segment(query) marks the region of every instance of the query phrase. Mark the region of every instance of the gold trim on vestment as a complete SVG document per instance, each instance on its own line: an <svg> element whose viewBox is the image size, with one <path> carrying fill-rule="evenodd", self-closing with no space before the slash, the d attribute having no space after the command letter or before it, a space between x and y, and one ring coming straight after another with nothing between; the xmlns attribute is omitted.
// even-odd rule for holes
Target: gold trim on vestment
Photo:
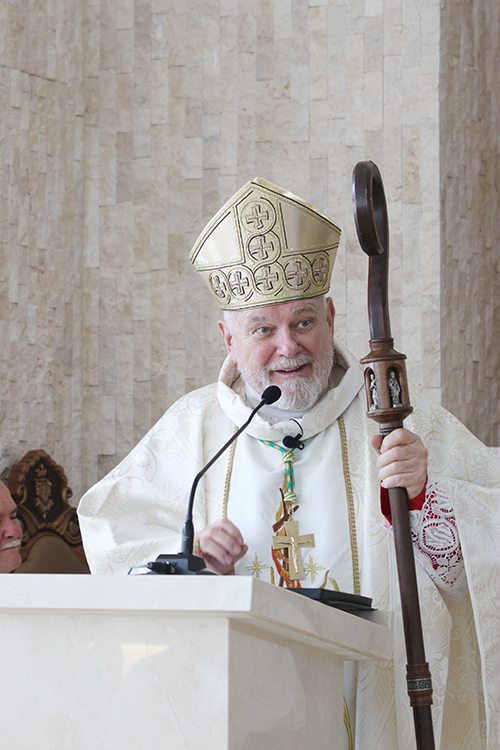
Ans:
<svg viewBox="0 0 500 750"><path fill-rule="evenodd" d="M355 595L360 595L360 575L356 528L354 503L352 485L350 475L346 429L344 420L342 415L338 417L338 421L341 443L342 462L346 492L348 511L348 517L352 559L353 579L353 589Z"/></svg>
<svg viewBox="0 0 500 750"><path fill-rule="evenodd" d="M229 455L224 488L222 510L222 517L227 519L227 512L232 471L237 440L235 440L231 446ZM233 431L233 437L239 429L236 424Z"/></svg>
<svg viewBox="0 0 500 750"><path fill-rule="evenodd" d="M350 717L346 700L344 697L343 702L343 720L346 730L348 742L348 750L353 750L353 743L352 730L350 721Z"/></svg>

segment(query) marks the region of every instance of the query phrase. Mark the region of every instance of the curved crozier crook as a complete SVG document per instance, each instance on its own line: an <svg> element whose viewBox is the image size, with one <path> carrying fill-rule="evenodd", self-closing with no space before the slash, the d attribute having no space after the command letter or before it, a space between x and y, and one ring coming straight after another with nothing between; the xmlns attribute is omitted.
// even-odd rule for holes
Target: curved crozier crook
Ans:
<svg viewBox="0 0 500 750"><path fill-rule="evenodd" d="M359 241L363 250L369 257L368 305L370 333L371 340L391 338L391 332L388 301L389 228L387 207L382 178L377 166L373 161L357 162L353 171L352 192L355 223Z"/></svg>
<svg viewBox="0 0 500 750"><path fill-rule="evenodd" d="M357 162L353 172L352 191L354 214L358 237L362 248L367 255L372 256L382 255L389 250L388 214L382 178L377 166L373 161Z"/></svg>

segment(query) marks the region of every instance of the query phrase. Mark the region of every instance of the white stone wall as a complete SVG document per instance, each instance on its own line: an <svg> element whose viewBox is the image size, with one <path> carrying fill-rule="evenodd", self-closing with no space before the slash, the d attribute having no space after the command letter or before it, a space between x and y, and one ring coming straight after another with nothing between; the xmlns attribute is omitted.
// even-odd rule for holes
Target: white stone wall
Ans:
<svg viewBox="0 0 500 750"><path fill-rule="evenodd" d="M86 235L85 378L86 434L98 434L85 442L86 485L112 467L179 395L215 379L224 353L215 326L217 311L187 263L188 250L208 219L245 181L259 175L302 195L330 214L345 230L333 282L338 337L361 356L367 351L366 292L366 260L355 240L350 190L351 172L357 160L373 158L383 172L390 206L392 253L391 287L394 335L399 346L407 352L413 382L440 398L439 339L439 130L438 125L439 3L350 2L198 2L170 3L157 1L151 4L97 2L87 28L86 193Z"/></svg>
<svg viewBox="0 0 500 750"><path fill-rule="evenodd" d="M356 241L351 204L351 173L356 161L372 158L380 166L385 182L391 222L391 310L396 346L407 353L411 381L438 400L441 394L440 287L440 123L439 119L440 9L439 0L247 0L75 0L26 7L21 0L5 0L0 11L0 170L1 251L5 260L1 269L2 468L32 448L45 447L64 467L76 496L116 464L172 402L188 390L215 380L224 352L215 326L219 314L186 260L195 237L220 205L246 181L258 175L296 192L328 213L344 230L332 285L339 339L360 356L367 352L368 331L365 310L367 261Z"/></svg>
<svg viewBox="0 0 500 750"><path fill-rule="evenodd" d="M0 471L10 466L32 448L45 448L64 466L77 488L81 487L82 467L82 256L84 165L83 128L84 97L83 86L82 14L80 0L40 4L4 0L0 5L0 436Z"/></svg>
<svg viewBox="0 0 500 750"><path fill-rule="evenodd" d="M488 445L500 446L500 223L500 71L498 60L500 45L500 9L497 0L484 0L467 3L446 0L443 4L441 44L441 167L442 353L443 405L449 409Z"/></svg>

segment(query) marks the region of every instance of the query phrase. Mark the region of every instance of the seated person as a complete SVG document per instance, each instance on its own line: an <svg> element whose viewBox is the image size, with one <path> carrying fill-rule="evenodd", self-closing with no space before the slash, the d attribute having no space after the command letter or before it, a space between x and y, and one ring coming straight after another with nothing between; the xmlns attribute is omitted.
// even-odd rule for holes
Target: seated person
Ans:
<svg viewBox="0 0 500 750"><path fill-rule="evenodd" d="M20 522L17 517L17 507L8 489L4 484L0 482L0 573L10 573L20 566L22 561L20 552L21 548L22 530Z"/></svg>
<svg viewBox="0 0 500 750"><path fill-rule="evenodd" d="M446 748L481 748L480 726L486 715L481 695L483 685L489 696L489 731L496 731L500 675L497 641L491 640L491 615L500 616L500 582L486 571L500 570L498 553L484 529L500 523L498 496L500 470L491 453L445 410L412 391L413 412L406 425L382 440L373 421L367 418L363 374L358 361L334 340L334 305L326 295L340 235L338 227L317 209L283 189L258 179L244 186L216 215L196 241L190 257L224 313L219 325L228 353L217 383L188 394L171 407L125 460L83 497L78 510L84 545L92 573L126 573L131 566L145 563L161 553L178 551L192 479L245 420L267 386L275 383L283 391L279 401L262 409L231 449L206 474L199 485L194 508L195 550L217 574L251 575L283 587L326 587L373 597L375 608L396 611L394 665L356 662L345 687L356 748L398 748L413 731L405 683L405 652L386 489L405 486L409 498L426 647L433 677L437 747ZM286 448L283 438L299 436L297 448Z"/></svg>

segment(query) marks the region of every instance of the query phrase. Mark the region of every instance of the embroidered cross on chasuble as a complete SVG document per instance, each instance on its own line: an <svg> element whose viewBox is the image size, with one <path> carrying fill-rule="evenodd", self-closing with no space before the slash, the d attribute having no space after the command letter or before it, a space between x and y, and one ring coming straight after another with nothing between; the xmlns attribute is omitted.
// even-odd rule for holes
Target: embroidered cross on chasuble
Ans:
<svg viewBox="0 0 500 750"><path fill-rule="evenodd" d="M286 449L272 442L261 440L263 444L273 447L281 452L285 470L284 487L282 493L282 511L272 529L278 534L272 538L273 557L282 578L287 579L290 583L299 581L305 577L301 553L301 547L315 547L314 534L299 535L299 522L292 519L298 507L294 486L295 486L293 463L294 459L294 449ZM283 557L281 565L275 553L282 550Z"/></svg>

